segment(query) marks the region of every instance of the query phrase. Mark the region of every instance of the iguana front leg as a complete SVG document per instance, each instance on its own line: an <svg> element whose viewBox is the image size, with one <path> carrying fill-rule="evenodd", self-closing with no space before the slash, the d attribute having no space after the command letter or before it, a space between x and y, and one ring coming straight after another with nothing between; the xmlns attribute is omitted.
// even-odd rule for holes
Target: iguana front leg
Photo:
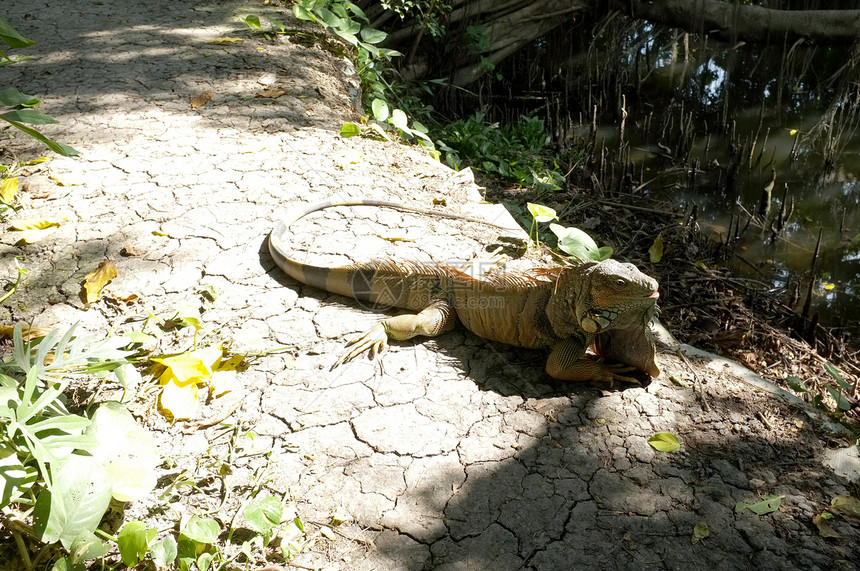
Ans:
<svg viewBox="0 0 860 571"><path fill-rule="evenodd" d="M635 378L620 374L635 370L635 367L621 364L610 365L598 360L590 359L585 356L586 350L590 343L590 339L573 336L555 346L549 355L546 365L546 372L554 378L570 381L611 381L616 380L639 384Z"/></svg>
<svg viewBox="0 0 860 571"><path fill-rule="evenodd" d="M438 300L417 314L408 314L391 317L380 322L364 333L355 337L348 341L346 350L332 367L332 369L353 359L365 351L370 351L371 359L386 349L388 339L401 340L407 340L417 336L434 337L450 330L457 324L457 316L451 304L445 300Z"/></svg>

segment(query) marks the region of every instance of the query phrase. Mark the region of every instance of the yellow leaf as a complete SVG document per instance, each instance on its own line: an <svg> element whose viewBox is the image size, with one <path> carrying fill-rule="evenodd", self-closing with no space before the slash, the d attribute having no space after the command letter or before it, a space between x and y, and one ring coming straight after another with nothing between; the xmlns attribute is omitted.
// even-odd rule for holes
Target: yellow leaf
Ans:
<svg viewBox="0 0 860 571"><path fill-rule="evenodd" d="M0 184L0 200L5 203L10 204L17 195L19 186L17 177L11 177L3 180Z"/></svg>
<svg viewBox="0 0 860 571"><path fill-rule="evenodd" d="M825 282L821 282L823 287L826 291L831 291L835 289L836 285L832 283Z"/></svg>
<svg viewBox="0 0 860 571"><path fill-rule="evenodd" d="M18 239L15 245L21 246L31 244L39 241L45 238L54 232L56 228L49 228L45 229L38 229L22 231L17 235Z"/></svg>
<svg viewBox="0 0 860 571"><path fill-rule="evenodd" d="M223 352L221 343L178 355L157 357L153 357L151 360L164 366L166 370L159 378L162 384L173 382L181 386L211 378L213 369L217 368Z"/></svg>
<svg viewBox="0 0 860 571"><path fill-rule="evenodd" d="M190 102L193 109L199 108L205 105L210 101L214 94L213 90L208 90L191 97Z"/></svg>
<svg viewBox="0 0 860 571"><path fill-rule="evenodd" d="M210 395L215 398L218 398L237 389L239 385L237 372L234 370L230 371L217 371L213 372L209 385Z"/></svg>
<svg viewBox="0 0 860 571"><path fill-rule="evenodd" d="M220 37L206 42L207 44L218 45L229 45L235 43L240 43L244 41L244 38L232 37L228 37Z"/></svg>
<svg viewBox="0 0 860 571"><path fill-rule="evenodd" d="M118 273L116 266L111 260L105 260L100 264L98 268L86 276L82 284L81 300L88 305L93 303L98 300L104 287L114 278L117 277Z"/></svg>
<svg viewBox="0 0 860 571"><path fill-rule="evenodd" d="M9 221L9 229L15 231L38 230L48 229L47 228L60 226L60 221L55 219L16 219Z"/></svg>
<svg viewBox="0 0 860 571"><path fill-rule="evenodd" d="M702 261L698 261L695 265L699 267L700 269L704 270L708 270L708 269L707 265L703 262Z"/></svg>
<svg viewBox="0 0 860 571"><path fill-rule="evenodd" d="M244 370L243 366L244 356L242 355L235 355L224 361L221 361L217 367L217 371L227 371Z"/></svg>
<svg viewBox="0 0 860 571"><path fill-rule="evenodd" d="M650 261L653 263L658 263L661 261L664 251L664 241L661 232L653 243L649 250Z"/></svg>
<svg viewBox="0 0 860 571"><path fill-rule="evenodd" d="M160 399L160 408L165 415L174 420L178 420L189 419L195 416L199 403L198 398L198 390L196 384L192 383L183 387L173 383L168 383L163 387Z"/></svg>
<svg viewBox="0 0 860 571"><path fill-rule="evenodd" d="M59 173L48 176L48 178L60 186L76 186L85 184L86 180L83 175L76 173Z"/></svg>
<svg viewBox="0 0 860 571"><path fill-rule="evenodd" d="M796 129L791 129L789 132L790 135L793 136L797 134L798 130Z"/></svg>

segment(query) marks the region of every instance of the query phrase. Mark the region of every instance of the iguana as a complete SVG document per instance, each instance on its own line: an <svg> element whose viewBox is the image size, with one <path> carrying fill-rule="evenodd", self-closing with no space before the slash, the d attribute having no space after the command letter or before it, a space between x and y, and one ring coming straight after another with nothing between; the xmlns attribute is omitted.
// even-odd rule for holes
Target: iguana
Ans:
<svg viewBox="0 0 860 571"><path fill-rule="evenodd" d="M478 336L523 348L552 348L545 366L547 373L558 380L638 381L628 373L638 369L656 377L660 374L656 361L656 346L648 325L657 310L658 283L631 264L610 260L553 268L540 268L511 273L494 273L475 278L448 265L413 261L385 259L334 267L323 267L301 263L288 257L289 226L310 213L334 206L377 206L485 223L468 217L375 200L326 201L297 209L276 225L269 237L269 250L276 264L295 280L314 287L360 300L419 312L389 317L348 342L346 350L332 368L351 360L367 350L373 358L385 348L389 339L405 340L418 336L437 336L452 329L458 321ZM614 364L605 363L604 358L619 362ZM596 355L586 355L590 346Z"/></svg>

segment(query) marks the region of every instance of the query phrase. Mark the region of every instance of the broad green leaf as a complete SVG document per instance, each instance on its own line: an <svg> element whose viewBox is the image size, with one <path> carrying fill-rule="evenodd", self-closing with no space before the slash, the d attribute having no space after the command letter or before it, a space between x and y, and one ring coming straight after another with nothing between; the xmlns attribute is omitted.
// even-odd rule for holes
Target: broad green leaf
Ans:
<svg viewBox="0 0 860 571"><path fill-rule="evenodd" d="M20 110L15 110L0 114L0 117L11 123L17 122L35 125L52 124L59 122L52 117L34 109L22 109Z"/></svg>
<svg viewBox="0 0 860 571"><path fill-rule="evenodd" d="M370 44L377 44L385 40L388 34L380 30L375 29L371 28L363 28L360 33L362 40Z"/></svg>
<svg viewBox="0 0 860 571"><path fill-rule="evenodd" d="M199 555L196 562L199 571L208 571L211 565L213 558L213 554L208 552L204 552Z"/></svg>
<svg viewBox="0 0 860 571"><path fill-rule="evenodd" d="M87 571L84 565L80 563L76 563L72 562L71 558L66 557L62 557L55 562L51 568L51 571Z"/></svg>
<svg viewBox="0 0 860 571"><path fill-rule="evenodd" d="M95 530L109 505L111 494L110 484L104 469L99 460L92 457L72 454L61 464L51 466L51 489L45 489L39 494L34 511L34 530L43 542L49 544L59 540L67 550L76 539Z"/></svg>
<svg viewBox="0 0 860 571"><path fill-rule="evenodd" d="M91 533L82 535L75 539L69 549L72 562L76 563L91 560L103 556L113 547L109 544L104 543L97 537Z"/></svg>
<svg viewBox="0 0 860 571"><path fill-rule="evenodd" d="M340 135L345 138L347 138L355 136L360 135L362 131L360 126L356 123L352 122L348 122L341 126Z"/></svg>
<svg viewBox="0 0 860 571"><path fill-rule="evenodd" d="M598 254L596 260L601 261L608 259L613 255L614 249L610 246L604 246L598 248Z"/></svg>
<svg viewBox="0 0 860 571"><path fill-rule="evenodd" d="M157 568L161 568L166 567L175 561L178 555L177 544L174 538L168 535L163 540L152 545L151 550L151 557Z"/></svg>
<svg viewBox="0 0 860 571"><path fill-rule="evenodd" d="M382 139L391 142L391 139L379 125L375 123L370 123L370 132L375 133Z"/></svg>
<svg viewBox="0 0 860 571"><path fill-rule="evenodd" d="M588 234L577 228L566 228L557 224L550 224L550 229L558 238L558 247L563 251L583 261L590 260L601 260L606 259L611 256L613 251L611 247L598 248L596 243Z"/></svg>
<svg viewBox="0 0 860 571"><path fill-rule="evenodd" d="M293 7L293 12L295 17L300 20L317 22L317 19L303 6L299 4L295 4Z"/></svg>
<svg viewBox="0 0 860 571"><path fill-rule="evenodd" d="M129 521L122 527L117 536L117 542L123 563L128 566L132 566L143 560L148 550L149 543L155 538L156 533L156 529L147 529L145 523L141 521Z"/></svg>
<svg viewBox="0 0 860 571"><path fill-rule="evenodd" d="M649 444L656 450L663 452L674 452L680 448L680 441L676 435L668 432L660 432L649 438Z"/></svg>
<svg viewBox="0 0 860 571"><path fill-rule="evenodd" d="M860 519L860 500L850 495L840 495L831 499L831 509L839 514Z"/></svg>
<svg viewBox="0 0 860 571"><path fill-rule="evenodd" d="M697 523L694 527L691 539L692 544L697 544L700 540L705 538L710 535L709 527L705 520Z"/></svg>
<svg viewBox="0 0 860 571"><path fill-rule="evenodd" d="M785 497L784 495L772 495L762 499L761 501L751 504L743 502L738 502L735 507L735 512L738 513L745 509L749 509L757 515L763 515L777 511L781 503L781 499Z"/></svg>
<svg viewBox="0 0 860 571"><path fill-rule="evenodd" d="M853 388L851 384L845 381L840 371L834 366L829 363L825 363L824 368L832 378L837 381L840 387L845 391L849 391Z"/></svg>
<svg viewBox="0 0 860 571"><path fill-rule="evenodd" d="M25 94L13 87L11 87L0 90L0 105L7 106L25 106L30 107L40 104L39 100L33 96Z"/></svg>
<svg viewBox="0 0 860 571"><path fill-rule="evenodd" d="M0 18L0 39L11 48L21 48L34 45L37 43L23 37L9 22L2 18Z"/></svg>
<svg viewBox="0 0 860 571"><path fill-rule="evenodd" d="M258 16L254 15L249 15L240 19L250 27L257 29L261 28L260 20Z"/></svg>
<svg viewBox="0 0 860 571"><path fill-rule="evenodd" d="M150 432L139 425L128 410L118 402L110 401L101 405L92 417L92 424L87 432L95 438L98 443L91 451L92 455L102 461L110 481L114 499L126 502L140 499L153 490L157 482L156 467L161 461Z"/></svg>
<svg viewBox="0 0 860 571"><path fill-rule="evenodd" d="M189 520L181 531L180 535L198 543L205 544L213 544L217 539L220 529L216 520L212 519L205 519L199 518L195 513Z"/></svg>
<svg viewBox="0 0 860 571"><path fill-rule="evenodd" d="M372 101L371 106L372 111L376 120L383 122L387 120L389 116L389 108L387 103L383 99L377 98Z"/></svg>
<svg viewBox="0 0 860 571"><path fill-rule="evenodd" d="M25 492L31 488L38 478L38 470L33 466L25 465L21 463L14 449L0 445L0 484L2 488L0 492L0 509L19 499Z"/></svg>
<svg viewBox="0 0 860 571"><path fill-rule="evenodd" d="M833 398L837 405L838 410L845 412L851 409L851 404L841 391L839 391L829 386L825 386L825 388L832 398Z"/></svg>
<svg viewBox="0 0 860 571"><path fill-rule="evenodd" d="M549 207L543 205L532 203L527 203L528 209L536 222L548 222L557 219L557 215L555 210Z"/></svg>
<svg viewBox="0 0 860 571"><path fill-rule="evenodd" d="M393 125L397 128L407 133L411 133L411 131L408 127L408 118L406 114L402 110L398 109L393 109L390 120Z"/></svg>
<svg viewBox="0 0 860 571"><path fill-rule="evenodd" d="M664 242L663 237L661 232L654 241L649 249L649 255L651 263L659 263L663 257L664 249Z"/></svg>
<svg viewBox="0 0 860 571"><path fill-rule="evenodd" d="M283 514L283 506L280 500L275 497L270 496L258 502L250 504L244 509L244 515L249 524L257 531L261 533L266 534L281 522L281 518Z"/></svg>
<svg viewBox="0 0 860 571"><path fill-rule="evenodd" d="M48 148L57 153L64 156L76 156L80 153L70 146L55 141L45 136L38 131L19 122L6 119L0 113L0 118L5 120L18 129L46 145Z"/></svg>
<svg viewBox="0 0 860 571"><path fill-rule="evenodd" d="M792 376L787 376L786 380L788 384L791 389L797 392L809 392L802 380L796 377Z"/></svg>

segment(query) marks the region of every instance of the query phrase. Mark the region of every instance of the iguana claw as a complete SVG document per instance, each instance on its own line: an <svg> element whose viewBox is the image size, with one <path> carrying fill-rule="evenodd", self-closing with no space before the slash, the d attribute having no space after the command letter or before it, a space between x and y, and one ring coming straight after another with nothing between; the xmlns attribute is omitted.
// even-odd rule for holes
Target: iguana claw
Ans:
<svg viewBox="0 0 860 571"><path fill-rule="evenodd" d="M354 337L347 342L345 350L339 358L331 368L332 370L341 365L350 361L361 354L366 351L370 351L370 358L373 359L387 348L388 335L382 322L377 324L364 333Z"/></svg>

